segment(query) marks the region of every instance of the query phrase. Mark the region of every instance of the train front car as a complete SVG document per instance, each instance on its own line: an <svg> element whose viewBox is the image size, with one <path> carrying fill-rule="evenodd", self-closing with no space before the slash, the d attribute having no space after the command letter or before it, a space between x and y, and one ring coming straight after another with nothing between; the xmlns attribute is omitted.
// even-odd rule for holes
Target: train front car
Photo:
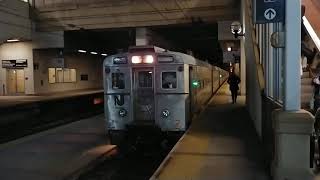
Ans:
<svg viewBox="0 0 320 180"><path fill-rule="evenodd" d="M105 100L105 113L110 137L113 144L120 144L124 140L130 136L129 130L135 129L143 131L148 130L153 130L157 129L165 134L177 132L185 132L189 119L189 65L184 63L182 58L174 53L165 51L152 46L153 47L136 47L130 48L128 53L119 54L106 58L104 62L104 78Z"/></svg>

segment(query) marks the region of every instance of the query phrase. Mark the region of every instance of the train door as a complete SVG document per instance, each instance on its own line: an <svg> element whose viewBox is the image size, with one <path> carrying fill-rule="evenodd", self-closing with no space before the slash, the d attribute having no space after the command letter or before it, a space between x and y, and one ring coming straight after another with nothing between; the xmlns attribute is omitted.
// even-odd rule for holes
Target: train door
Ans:
<svg viewBox="0 0 320 180"><path fill-rule="evenodd" d="M134 117L134 121L139 124L153 124L155 120L154 99L154 72L153 68L137 68L133 70L133 79L134 77L133 86L133 95Z"/></svg>

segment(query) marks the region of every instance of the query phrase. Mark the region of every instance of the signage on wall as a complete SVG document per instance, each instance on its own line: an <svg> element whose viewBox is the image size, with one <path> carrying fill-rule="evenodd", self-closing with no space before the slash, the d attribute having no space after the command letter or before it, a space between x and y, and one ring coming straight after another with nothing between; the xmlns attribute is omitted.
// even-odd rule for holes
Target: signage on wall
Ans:
<svg viewBox="0 0 320 180"><path fill-rule="evenodd" d="M279 22L284 22L285 20L285 0L254 0L254 5L255 3L254 10L254 22L258 24L272 23Z"/></svg>
<svg viewBox="0 0 320 180"><path fill-rule="evenodd" d="M21 68L28 67L27 59L19 59L15 60L2 60L2 68Z"/></svg>

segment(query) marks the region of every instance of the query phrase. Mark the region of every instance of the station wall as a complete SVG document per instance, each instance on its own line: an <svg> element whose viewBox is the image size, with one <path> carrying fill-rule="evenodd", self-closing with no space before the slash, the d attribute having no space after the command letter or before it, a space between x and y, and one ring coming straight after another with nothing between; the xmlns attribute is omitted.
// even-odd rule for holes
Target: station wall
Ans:
<svg viewBox="0 0 320 180"><path fill-rule="evenodd" d="M32 47L32 43L30 42L19 42L17 43L6 43L1 45L0 48L0 60L8 60L25 59L27 60L28 66L24 68L24 74L25 78L24 82L25 90L25 94L34 94L34 85L33 62ZM0 66L0 80L1 86L0 91L0 95L4 95L7 88L7 69Z"/></svg>
<svg viewBox="0 0 320 180"><path fill-rule="evenodd" d="M102 71L103 57L99 56L75 53L65 53L64 55L61 49L37 49L33 51L35 67L35 72L34 70L35 78L35 90L37 94L64 91L72 90L89 89L95 89L102 88ZM62 68L75 69L76 78L74 82L61 82L49 83L49 68Z"/></svg>

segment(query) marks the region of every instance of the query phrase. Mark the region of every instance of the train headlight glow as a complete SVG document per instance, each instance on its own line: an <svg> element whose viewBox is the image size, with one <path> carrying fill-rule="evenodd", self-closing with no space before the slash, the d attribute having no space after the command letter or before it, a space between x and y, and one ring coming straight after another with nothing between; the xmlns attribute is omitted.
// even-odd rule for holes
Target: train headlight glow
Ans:
<svg viewBox="0 0 320 180"><path fill-rule="evenodd" d="M146 63L150 64L154 62L154 59L152 55L148 55L144 56L144 63Z"/></svg>
<svg viewBox="0 0 320 180"><path fill-rule="evenodd" d="M127 111L124 109L120 109L119 112L119 116L121 117L125 117L127 115Z"/></svg>
<svg viewBox="0 0 320 180"><path fill-rule="evenodd" d="M133 64L137 64L142 63L142 57L140 56L132 56L131 60Z"/></svg>
<svg viewBox="0 0 320 180"><path fill-rule="evenodd" d="M169 117L170 113L169 110L166 109L162 111L162 116L165 118Z"/></svg>

